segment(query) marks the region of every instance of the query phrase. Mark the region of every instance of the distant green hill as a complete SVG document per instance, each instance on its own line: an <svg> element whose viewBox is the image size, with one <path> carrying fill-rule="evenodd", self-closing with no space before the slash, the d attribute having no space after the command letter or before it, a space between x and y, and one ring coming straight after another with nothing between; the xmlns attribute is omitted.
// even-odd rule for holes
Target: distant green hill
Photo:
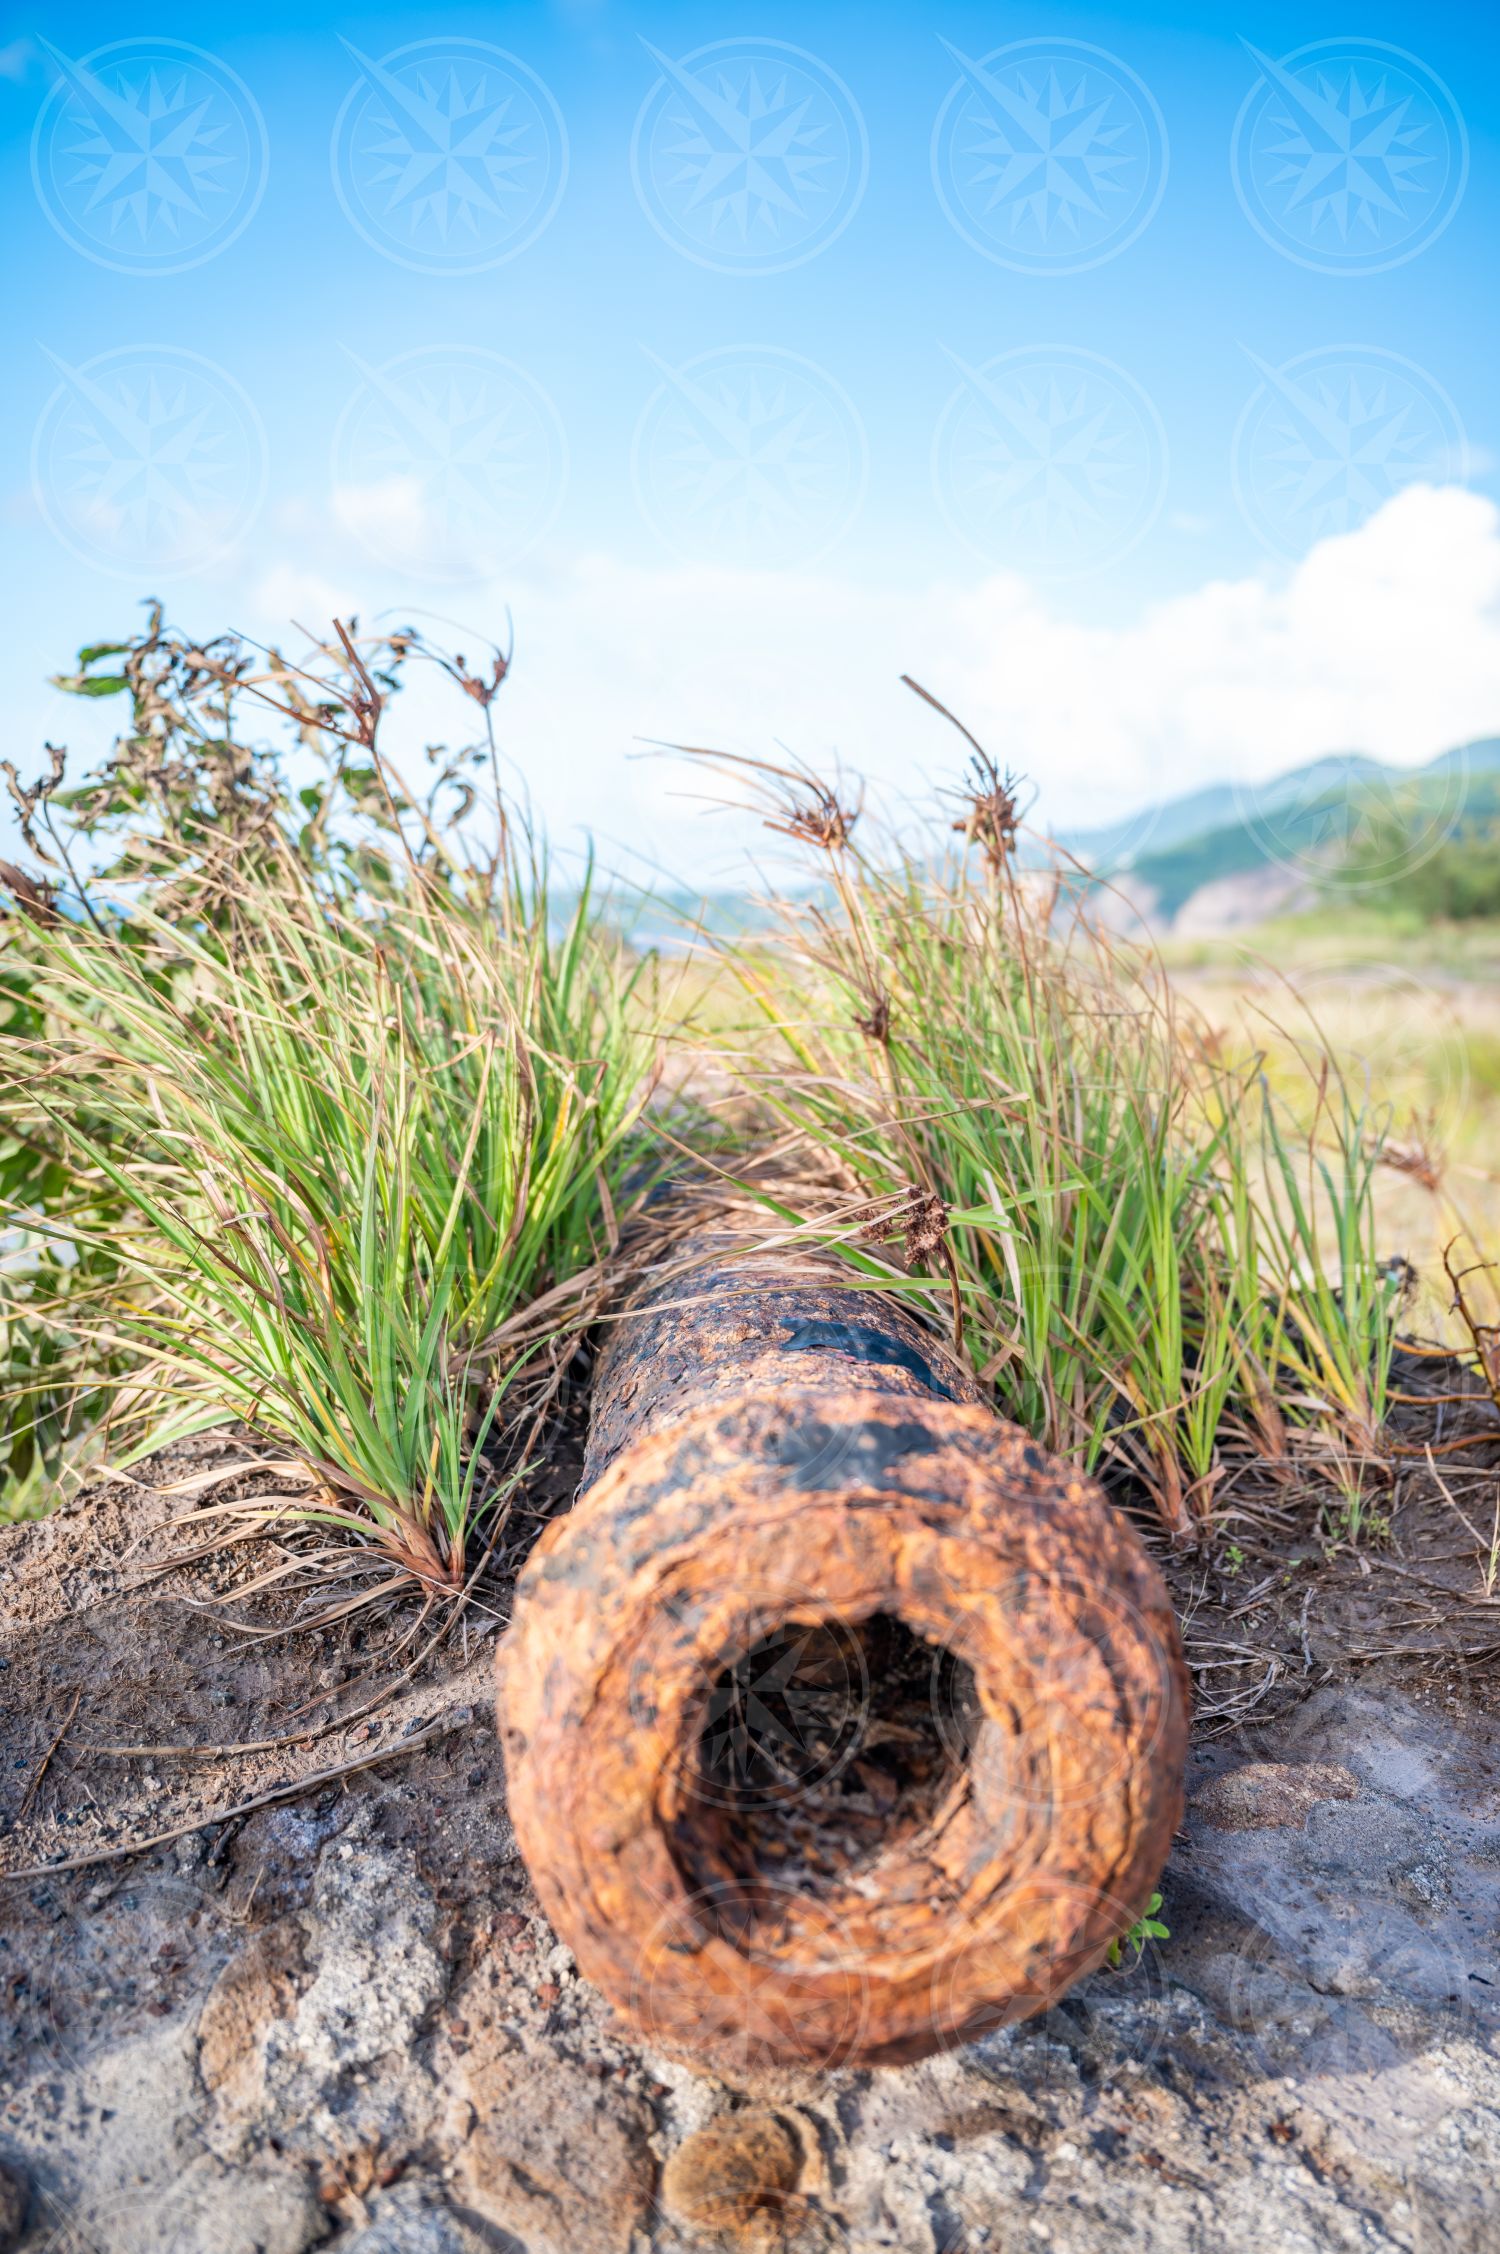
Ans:
<svg viewBox="0 0 1500 2254"><path fill-rule="evenodd" d="M1133 865L1140 850L1162 851L1237 824L1248 786L1225 783L1212 785L1157 804L1121 822L1089 830L1057 833L1059 842L1088 865L1103 873ZM1374 777L1385 771L1380 762L1361 753L1330 754L1255 788L1256 799L1266 807L1363 773Z"/></svg>
<svg viewBox="0 0 1500 2254"><path fill-rule="evenodd" d="M1500 816L1500 736L1445 751L1421 768L1398 768L1359 753L1322 758L1261 785L1218 785L1166 802L1132 822L1065 836L1060 842L1101 877L1130 872L1137 894L1150 890L1158 916L1172 918L1204 885L1281 864L1310 879L1323 867L1331 885L1376 834L1388 839L1404 827L1418 844L1427 830L1435 844Z"/></svg>

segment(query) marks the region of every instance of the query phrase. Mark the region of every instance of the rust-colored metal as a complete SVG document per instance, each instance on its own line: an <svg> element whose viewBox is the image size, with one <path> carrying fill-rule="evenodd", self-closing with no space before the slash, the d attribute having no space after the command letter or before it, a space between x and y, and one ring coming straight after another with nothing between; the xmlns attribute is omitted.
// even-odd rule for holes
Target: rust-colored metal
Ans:
<svg viewBox="0 0 1500 2254"><path fill-rule="evenodd" d="M727 2068L905 2060L1044 2008L1094 1965L1142 1910L1180 1817L1188 1690L1169 1598L1137 1535L1092 1482L995 1417L951 1352L893 1300L843 1285L805 1256L744 1255L742 1238L707 1234L680 1248L670 1280L646 1281L601 1359L582 1499L544 1535L523 1575L500 1666L511 1812L539 1897L582 1970L648 2038Z"/></svg>

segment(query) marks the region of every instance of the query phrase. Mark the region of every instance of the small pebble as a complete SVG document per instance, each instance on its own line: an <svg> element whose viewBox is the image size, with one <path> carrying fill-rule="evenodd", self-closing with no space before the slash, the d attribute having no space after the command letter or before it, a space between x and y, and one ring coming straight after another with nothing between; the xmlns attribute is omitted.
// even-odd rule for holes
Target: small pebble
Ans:
<svg viewBox="0 0 1500 2254"><path fill-rule="evenodd" d="M767 2107L751 2106L715 2117L675 2149L664 2166L661 2182L662 2203L677 2222L716 2233L721 2244L735 2246L747 2243L758 2225L793 2192L801 2169L801 2154L795 2137L785 2122Z"/></svg>

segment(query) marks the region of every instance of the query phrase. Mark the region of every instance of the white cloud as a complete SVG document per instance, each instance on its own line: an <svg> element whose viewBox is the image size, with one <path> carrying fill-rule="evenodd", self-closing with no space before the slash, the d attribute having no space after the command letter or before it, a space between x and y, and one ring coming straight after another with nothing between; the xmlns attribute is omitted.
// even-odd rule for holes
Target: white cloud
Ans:
<svg viewBox="0 0 1500 2254"><path fill-rule="evenodd" d="M1500 729L1500 511L1463 490L1411 487L1354 533L1320 542L1289 575L1213 581L1109 628L1061 616L1041 593L1010 575L898 594L825 578L641 567L603 556L526 572L504 589L450 591L443 608L499 633L508 607L516 616L517 667L496 708L506 743L557 835L578 824L661 857L690 880L723 877L734 833L699 821L678 793L704 787L665 762L628 758L642 737L767 752L780 741L815 761L836 753L894 794L919 796L962 763L962 743L898 685L909 671L945 700L995 755L1040 786L1042 815L1059 827L1099 821L1209 781L1263 778L1325 751L1359 748L1396 762L1417 762L1454 743ZM327 578L283 568L259 587L253 623L266 634L325 615ZM462 719L418 693L403 718L413 739Z"/></svg>
<svg viewBox="0 0 1500 2254"><path fill-rule="evenodd" d="M337 579L290 564L274 565L257 583L252 600L253 622L244 621L238 608L229 613L228 622L235 630L250 622L259 636L292 652L297 646L291 629L298 626L310 634L325 633L334 617L347 619L360 611L357 573L340 573Z"/></svg>
<svg viewBox="0 0 1500 2254"><path fill-rule="evenodd" d="M456 550L453 530L434 507L426 482L414 473L396 474L367 482L335 484L330 498L334 520L370 558L401 569L406 578L440 586L472 581L490 569L495 550L470 541L467 549Z"/></svg>
<svg viewBox="0 0 1500 2254"><path fill-rule="evenodd" d="M430 510L426 506L423 481L414 474L393 476L369 483L335 485L330 502L335 519L355 538L379 552L381 547L414 543L419 553L425 556L435 534Z"/></svg>

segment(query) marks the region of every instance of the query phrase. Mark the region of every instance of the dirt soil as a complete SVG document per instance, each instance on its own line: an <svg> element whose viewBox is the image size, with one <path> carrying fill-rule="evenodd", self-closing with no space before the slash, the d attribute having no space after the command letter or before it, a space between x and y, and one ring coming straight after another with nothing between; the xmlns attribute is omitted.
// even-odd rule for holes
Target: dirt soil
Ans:
<svg viewBox="0 0 1500 2254"><path fill-rule="evenodd" d="M468 1624L372 1713L413 1610L285 1634L302 1599L294 1585L243 1593L272 1560L264 1540L162 1574L185 1498L164 1490L247 1454L227 1435L156 1458L149 1486L100 1488L42 1523L0 1532L0 2254L478 2254L692 2254L708 2248L959 2254L1106 2250L1494 2249L1500 2157L1500 1749L1494 1677L1500 1610L1482 1582L1496 1475L1454 1474L1472 1536L1424 1468L1397 1485L1383 1538L1329 1551L1306 1495L1235 1485L1216 1552L1170 1565L1199 1696L1188 1814L1162 1883L1169 1938L1131 1969L1093 1976L1045 2016L910 2068L718 2079L631 2040L582 1981L539 1913L509 1827L490 1685L508 1574L535 1526L568 1499L578 1460L578 1409ZM250 1470L228 1492L275 1489L274 1474Z"/></svg>

